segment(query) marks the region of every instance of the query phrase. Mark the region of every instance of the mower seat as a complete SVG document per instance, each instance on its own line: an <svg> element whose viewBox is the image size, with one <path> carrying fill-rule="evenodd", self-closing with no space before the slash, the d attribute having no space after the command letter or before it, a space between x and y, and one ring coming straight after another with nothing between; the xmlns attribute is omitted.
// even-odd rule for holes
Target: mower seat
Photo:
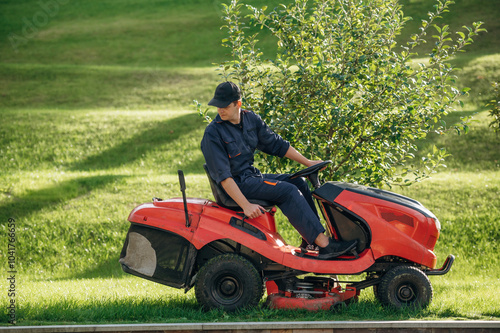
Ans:
<svg viewBox="0 0 500 333"><path fill-rule="evenodd" d="M211 176L209 172L206 163L203 166L208 177L209 181L216 203L221 206L229 209L239 211L244 211L225 191L221 185L216 183L216 182ZM249 202L260 205L267 210L271 209L274 205L274 203L269 201L256 199L249 199Z"/></svg>

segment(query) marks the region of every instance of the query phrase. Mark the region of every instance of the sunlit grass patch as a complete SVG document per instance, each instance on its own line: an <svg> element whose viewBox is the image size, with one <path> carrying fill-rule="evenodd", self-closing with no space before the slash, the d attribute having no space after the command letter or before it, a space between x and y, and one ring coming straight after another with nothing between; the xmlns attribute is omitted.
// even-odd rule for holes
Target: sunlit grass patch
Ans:
<svg viewBox="0 0 500 333"><path fill-rule="evenodd" d="M435 314L436 318L449 317L449 319L467 319L471 320L484 319L489 320L497 318L500 314L500 310L498 306L500 303L500 294L497 290L499 281L498 277L492 276L477 277L473 276L464 276L460 274L455 274L454 278L441 278L443 277L430 278L434 288L434 300L430 307L430 311ZM490 290L491 292L485 293L481 290Z"/></svg>
<svg viewBox="0 0 500 333"><path fill-rule="evenodd" d="M61 111L30 111L4 111L1 116L10 120L2 125L3 133L0 162L3 170L19 170L36 172L45 169L65 171L74 170L103 170L132 165L133 169L155 169L164 172L179 163L193 161L201 157L201 153L198 149L199 139L203 132L204 124L201 118L192 112L182 111Z"/></svg>
<svg viewBox="0 0 500 333"><path fill-rule="evenodd" d="M194 99L208 102L213 91L213 86L219 79L213 68L186 68L182 67L174 68L125 66L115 65L87 65L21 64L5 64L0 64L0 87L2 91L0 102L0 108L50 109L94 109L123 110L195 110L192 106Z"/></svg>
<svg viewBox="0 0 500 333"><path fill-rule="evenodd" d="M44 324L56 322L67 323L126 322L142 322L145 317L149 317L160 322L165 322L170 316L172 321L176 316L179 321L187 320L185 316L190 312L201 313L193 299L194 295L190 293L186 295L181 291L133 277L102 279L104 278L35 281L20 284L20 291L17 300L19 305L18 312L18 318L31 324Z"/></svg>

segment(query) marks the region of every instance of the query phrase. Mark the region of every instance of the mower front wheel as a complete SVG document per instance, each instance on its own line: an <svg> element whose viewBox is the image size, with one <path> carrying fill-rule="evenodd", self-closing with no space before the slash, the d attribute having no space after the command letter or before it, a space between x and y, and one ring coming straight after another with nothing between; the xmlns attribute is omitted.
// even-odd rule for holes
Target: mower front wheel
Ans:
<svg viewBox="0 0 500 333"><path fill-rule="evenodd" d="M433 291L432 286L428 278L422 271L415 267L409 266L399 266L392 269L382 276L381 280L377 287L374 291L377 299L379 299L383 305L398 308L404 308L406 307L414 309L427 307L431 302L433 295Z"/></svg>
<svg viewBox="0 0 500 333"><path fill-rule="evenodd" d="M204 309L209 310L219 308L229 312L246 307L257 306L263 294L263 280L254 265L244 258L235 254L225 254L210 259L200 270L198 274L195 286L195 294L198 302Z"/></svg>

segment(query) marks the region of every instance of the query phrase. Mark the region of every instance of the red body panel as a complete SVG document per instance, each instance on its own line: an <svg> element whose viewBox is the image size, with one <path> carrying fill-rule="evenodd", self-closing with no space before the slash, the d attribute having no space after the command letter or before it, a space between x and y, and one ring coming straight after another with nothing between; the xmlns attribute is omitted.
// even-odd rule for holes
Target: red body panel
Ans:
<svg viewBox="0 0 500 333"><path fill-rule="evenodd" d="M270 212L259 218L245 221L259 228L265 235L267 240L261 240L229 225L230 218L236 215L234 211L217 206L214 202L206 200L189 198L187 202L191 223L190 227L186 227L182 198L173 199L140 205L132 211L129 217L129 221L173 232L187 239L198 249L214 241L231 237L231 239L259 253L263 256L291 268L316 273L323 273L356 274L362 272L374 263L373 255L371 250L364 251L357 260L333 261L306 259L293 254L300 249L286 244L279 234L268 229L267 224L274 218ZM260 222L267 226L262 226Z"/></svg>
<svg viewBox="0 0 500 333"><path fill-rule="evenodd" d="M433 219L426 217L421 213L410 208L395 203L348 191L344 191L336 198L335 202L350 211L355 212L359 216L369 223L372 234L372 242L370 247L373 253L375 259L385 256L395 256L403 258L430 268L435 268L436 264L436 256L432 251L439 235L439 232Z"/></svg>
<svg viewBox="0 0 500 333"><path fill-rule="evenodd" d="M298 248L288 245L276 231L273 210L256 219L247 219L246 222L258 228L265 236L266 240L262 240L228 224L232 217L242 218L235 211L223 208L210 200L191 198L186 201L191 225L186 227L185 214L182 198L177 198L140 205L131 212L128 221L173 232L188 240L198 249L217 240L229 238L275 262L297 270L323 274L354 274L361 273L374 264L376 259L385 256L394 256L403 258L430 268L436 268L436 257L432 251L439 233L433 220L410 208L383 200L347 191L343 191L336 199L335 203L355 213L369 224L372 235L372 241L369 248L360 253L358 258L346 260L316 260L310 257L302 257L297 255Z"/></svg>

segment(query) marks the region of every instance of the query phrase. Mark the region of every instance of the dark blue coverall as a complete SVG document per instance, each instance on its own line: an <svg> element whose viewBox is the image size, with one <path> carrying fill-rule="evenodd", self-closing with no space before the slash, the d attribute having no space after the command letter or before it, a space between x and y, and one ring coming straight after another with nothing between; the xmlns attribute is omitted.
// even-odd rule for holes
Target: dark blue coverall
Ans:
<svg viewBox="0 0 500 333"><path fill-rule="evenodd" d="M263 174L253 166L254 160L254 153L256 149L268 154L280 157L284 157L290 146L289 142L285 140L270 129L257 114L251 111L241 110L241 122L237 125L222 120L219 115L207 126L201 144L201 148L209 171L213 179L218 183L228 178L232 177L245 197L249 199L260 199L273 202L278 206L296 229L309 244L313 244L318 235L325 231L319 219L308 185L303 178L290 179L288 174Z"/></svg>

